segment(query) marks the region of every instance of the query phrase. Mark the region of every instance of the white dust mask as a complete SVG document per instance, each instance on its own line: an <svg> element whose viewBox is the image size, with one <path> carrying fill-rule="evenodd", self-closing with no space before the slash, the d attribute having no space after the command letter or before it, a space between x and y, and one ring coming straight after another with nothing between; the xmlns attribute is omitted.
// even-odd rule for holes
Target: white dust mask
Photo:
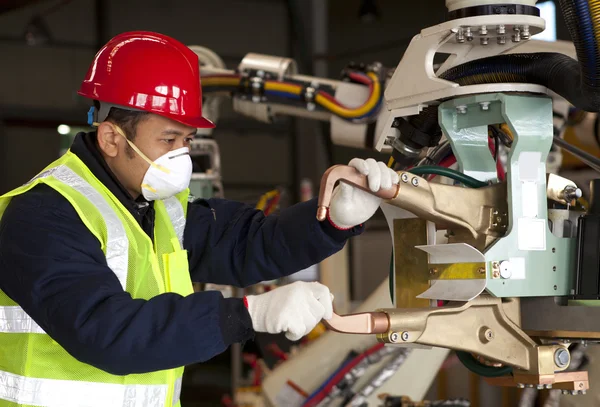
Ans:
<svg viewBox="0 0 600 407"><path fill-rule="evenodd" d="M192 173L192 161L190 156L188 147L183 147L169 152L152 161L141 152L138 147L129 140L118 126L114 126L117 130L127 141L132 148L150 165L144 177L141 185L142 193L145 199L150 201L155 200L163 200L174 196L189 187Z"/></svg>

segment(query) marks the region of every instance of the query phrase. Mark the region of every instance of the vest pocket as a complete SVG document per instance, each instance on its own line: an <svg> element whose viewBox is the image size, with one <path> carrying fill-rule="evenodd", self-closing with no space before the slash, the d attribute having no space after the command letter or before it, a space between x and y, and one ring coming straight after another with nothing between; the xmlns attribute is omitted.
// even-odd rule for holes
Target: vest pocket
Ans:
<svg viewBox="0 0 600 407"><path fill-rule="evenodd" d="M180 295L185 296L192 294L194 292L189 272L188 257L187 250L178 250L174 252L163 254L163 263L166 275L167 291L180 294Z"/></svg>

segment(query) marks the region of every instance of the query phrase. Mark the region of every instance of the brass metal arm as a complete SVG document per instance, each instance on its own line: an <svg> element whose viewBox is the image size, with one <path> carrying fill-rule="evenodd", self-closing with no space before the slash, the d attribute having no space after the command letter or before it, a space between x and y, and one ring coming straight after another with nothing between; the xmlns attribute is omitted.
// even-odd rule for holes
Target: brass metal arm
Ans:
<svg viewBox="0 0 600 407"><path fill-rule="evenodd" d="M454 226L467 229L476 238L482 235L501 236L506 232L507 224L507 201L505 184L498 184L476 189L458 187L428 182L424 179L407 172L398 172L401 180L398 187L373 193L368 187L367 178L359 173L353 167L343 166L333 166L322 177L317 218L320 222L326 218L328 208L330 204L334 186L338 181L347 183L386 200L390 204L408 210L421 218L434 222L439 226L444 227Z"/></svg>

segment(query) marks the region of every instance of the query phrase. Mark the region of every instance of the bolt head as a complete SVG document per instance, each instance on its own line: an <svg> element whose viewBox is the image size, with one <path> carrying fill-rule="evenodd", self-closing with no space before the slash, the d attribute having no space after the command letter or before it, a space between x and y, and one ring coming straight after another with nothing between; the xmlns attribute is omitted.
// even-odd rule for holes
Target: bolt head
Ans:
<svg viewBox="0 0 600 407"><path fill-rule="evenodd" d="M502 45L506 44L506 39L503 35L502 37L498 37L497 39L497 43L500 45Z"/></svg>
<svg viewBox="0 0 600 407"><path fill-rule="evenodd" d="M429 270L430 274L432 274L432 275L437 273L438 271L438 269L436 268L432 268L430 269Z"/></svg>
<svg viewBox="0 0 600 407"><path fill-rule="evenodd" d="M487 111L489 110L490 102L481 102L480 104L481 108L483 111Z"/></svg>
<svg viewBox="0 0 600 407"><path fill-rule="evenodd" d="M457 106L456 109L457 113L462 114L466 114L467 112L467 106L465 105L459 105L461 106Z"/></svg>
<svg viewBox="0 0 600 407"><path fill-rule="evenodd" d="M555 351L554 357L556 366L560 368L564 368L567 367L570 361L570 357L569 353L566 349L562 348L560 348Z"/></svg>
<svg viewBox="0 0 600 407"><path fill-rule="evenodd" d="M401 180L406 183L409 181L409 177L408 174L404 173L401 176Z"/></svg>
<svg viewBox="0 0 600 407"><path fill-rule="evenodd" d="M564 395L570 394L569 393L569 391L567 390L562 390L561 394L562 393Z"/></svg>
<svg viewBox="0 0 600 407"><path fill-rule="evenodd" d="M415 187L419 185L419 181L417 177L413 177L415 178L412 178L411 183Z"/></svg>
<svg viewBox="0 0 600 407"><path fill-rule="evenodd" d="M478 269L478 273L481 274L485 274L486 270L485 267L481 267L479 268Z"/></svg>
<svg viewBox="0 0 600 407"><path fill-rule="evenodd" d="M497 33L501 35L504 35L506 32L505 26L503 25L499 25L497 28Z"/></svg>
<svg viewBox="0 0 600 407"><path fill-rule="evenodd" d="M393 342L397 342L399 338L399 337L398 333L395 332L390 335L390 340Z"/></svg>
<svg viewBox="0 0 600 407"><path fill-rule="evenodd" d="M525 386L525 385L521 383L518 383L516 386L516 387L521 389L526 387Z"/></svg>
<svg viewBox="0 0 600 407"><path fill-rule="evenodd" d="M490 40L486 37L481 37L480 40L481 45L488 45L489 41Z"/></svg>
<svg viewBox="0 0 600 407"><path fill-rule="evenodd" d="M552 384L546 384L544 387L547 389L552 389L553 385L552 387Z"/></svg>
<svg viewBox="0 0 600 407"><path fill-rule="evenodd" d="M403 341L408 341L409 337L409 333L405 331L406 332L402 332L401 337Z"/></svg>

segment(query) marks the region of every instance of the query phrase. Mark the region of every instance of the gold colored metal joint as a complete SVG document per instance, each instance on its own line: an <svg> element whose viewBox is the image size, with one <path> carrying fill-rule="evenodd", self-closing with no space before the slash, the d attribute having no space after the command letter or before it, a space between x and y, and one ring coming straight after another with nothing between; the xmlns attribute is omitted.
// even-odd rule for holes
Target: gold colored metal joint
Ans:
<svg viewBox="0 0 600 407"><path fill-rule="evenodd" d="M356 334L379 334L387 332L389 329L389 321L387 315L382 312L371 312L369 313L353 314L341 316L334 313L332 318L329 320L325 320L324 323L332 330L339 333Z"/></svg>

